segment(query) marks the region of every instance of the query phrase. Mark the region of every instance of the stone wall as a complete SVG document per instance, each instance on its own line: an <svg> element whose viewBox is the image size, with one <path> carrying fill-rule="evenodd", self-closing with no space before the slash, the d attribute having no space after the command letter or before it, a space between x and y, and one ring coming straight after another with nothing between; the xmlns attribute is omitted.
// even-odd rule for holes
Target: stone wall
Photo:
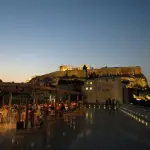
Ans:
<svg viewBox="0 0 150 150"><path fill-rule="evenodd" d="M128 75L141 74L142 72L141 71L141 67L110 67L108 68L103 68L91 70L89 71L92 71L100 75L121 75L125 74Z"/></svg>
<svg viewBox="0 0 150 150"><path fill-rule="evenodd" d="M142 68L138 66L136 67L110 67L97 69L93 69L87 70L88 74L95 72L96 74L104 76L102 75L125 75L123 74L128 75L140 74L142 73L141 69ZM86 76L85 71L81 70L68 70L66 71L59 71L51 73L50 74L51 78L52 77L67 76L66 75L70 76L74 75L78 77L84 77Z"/></svg>

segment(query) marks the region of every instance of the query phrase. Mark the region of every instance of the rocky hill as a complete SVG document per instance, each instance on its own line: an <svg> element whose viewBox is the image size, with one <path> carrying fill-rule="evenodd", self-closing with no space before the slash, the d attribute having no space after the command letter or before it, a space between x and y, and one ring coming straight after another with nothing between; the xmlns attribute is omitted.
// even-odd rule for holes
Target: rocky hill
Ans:
<svg viewBox="0 0 150 150"><path fill-rule="evenodd" d="M69 80L67 81L74 80L78 80L76 79L83 81L87 78L93 78L108 77L112 77L121 78L122 82L126 83L128 88L139 87L143 88L148 86L147 80L141 70L141 67L137 66L135 67L106 67L98 69L92 69L84 71L85 70L74 70L58 71L47 74L40 76L34 77L36 78L31 79L30 83L35 84L43 84L57 86L60 80Z"/></svg>

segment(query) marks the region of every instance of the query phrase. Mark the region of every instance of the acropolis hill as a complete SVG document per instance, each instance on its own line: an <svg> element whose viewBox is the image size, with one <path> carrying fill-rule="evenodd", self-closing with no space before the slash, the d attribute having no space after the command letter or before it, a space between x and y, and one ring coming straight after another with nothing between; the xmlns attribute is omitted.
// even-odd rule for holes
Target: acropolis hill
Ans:
<svg viewBox="0 0 150 150"><path fill-rule="evenodd" d="M148 84L147 85L147 80L143 73L142 74L142 70L140 66L128 67L107 67L97 68L93 68L88 65L86 65L87 69L87 75L89 76L93 74L94 74L98 77L106 77L113 76L121 78L122 81L129 81L129 87L138 86L142 87L146 87ZM67 79L68 77L68 80L72 78L80 79L84 80L86 76L85 74L85 70L83 70L83 65L82 65L79 67L75 67L62 65L62 66L59 67L59 71L54 72L40 76L37 76L34 80L39 78L42 79L46 78L55 79L57 78L59 80L61 78Z"/></svg>

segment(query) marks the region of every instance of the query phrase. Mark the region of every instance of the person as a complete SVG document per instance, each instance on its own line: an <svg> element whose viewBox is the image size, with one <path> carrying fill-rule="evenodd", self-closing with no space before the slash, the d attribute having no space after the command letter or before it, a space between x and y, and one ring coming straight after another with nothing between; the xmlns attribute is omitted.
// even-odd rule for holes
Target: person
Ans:
<svg viewBox="0 0 150 150"><path fill-rule="evenodd" d="M3 116L1 112L0 113L0 123L3 123Z"/></svg>
<svg viewBox="0 0 150 150"><path fill-rule="evenodd" d="M118 100L116 98L115 103L116 109L118 109L119 105Z"/></svg>
<svg viewBox="0 0 150 150"><path fill-rule="evenodd" d="M112 99L108 98L108 108L110 111L111 107L111 100Z"/></svg>
<svg viewBox="0 0 150 150"><path fill-rule="evenodd" d="M111 109L114 110L115 102L115 100L113 98L111 101Z"/></svg>
<svg viewBox="0 0 150 150"><path fill-rule="evenodd" d="M31 127L34 127L35 122L34 121L34 117L35 109L33 108L31 108Z"/></svg>
<svg viewBox="0 0 150 150"><path fill-rule="evenodd" d="M2 112L3 120L4 123L7 123L8 115L8 110L5 106Z"/></svg>
<svg viewBox="0 0 150 150"><path fill-rule="evenodd" d="M96 105L100 104L99 103L97 99L96 101Z"/></svg>
<svg viewBox="0 0 150 150"><path fill-rule="evenodd" d="M68 112L68 105L69 104L65 103L65 111Z"/></svg>
<svg viewBox="0 0 150 150"><path fill-rule="evenodd" d="M55 113L55 109L56 105L55 108L53 102L51 105L51 116L53 120L56 114Z"/></svg>
<svg viewBox="0 0 150 150"><path fill-rule="evenodd" d="M41 109L39 105L36 112L36 117L37 121L36 119L38 125L39 123L40 125L41 115Z"/></svg>
<svg viewBox="0 0 150 150"><path fill-rule="evenodd" d="M109 104L108 99L107 99L105 104L107 108L109 108Z"/></svg>
<svg viewBox="0 0 150 150"><path fill-rule="evenodd" d="M60 117L62 117L64 112L65 112L65 106L62 102L61 104L60 111Z"/></svg>

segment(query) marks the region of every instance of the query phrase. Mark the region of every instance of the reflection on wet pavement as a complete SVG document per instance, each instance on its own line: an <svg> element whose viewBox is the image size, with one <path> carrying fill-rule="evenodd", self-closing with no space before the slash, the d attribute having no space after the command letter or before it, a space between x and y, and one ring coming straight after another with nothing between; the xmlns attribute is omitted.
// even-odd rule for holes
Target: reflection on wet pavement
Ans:
<svg viewBox="0 0 150 150"><path fill-rule="evenodd" d="M84 116L80 116L70 115L64 117L64 120L61 119L56 121L50 121L46 123L40 128L24 131L18 131L12 136L8 136L2 141L0 145L0 149L15 150L40 150L42 149L59 150L104 150L102 149L109 150L122 150L126 149L131 150L129 149L144 150L149 150L150 146L149 142L150 136L148 133L150 130L143 126L142 126L120 112L108 112L100 110L96 110L86 109L86 112Z"/></svg>
<svg viewBox="0 0 150 150"><path fill-rule="evenodd" d="M0 123L0 133L4 132L2 133L4 133L11 130L15 130L16 126L16 124L9 123L5 124L7 123L4 124Z"/></svg>

